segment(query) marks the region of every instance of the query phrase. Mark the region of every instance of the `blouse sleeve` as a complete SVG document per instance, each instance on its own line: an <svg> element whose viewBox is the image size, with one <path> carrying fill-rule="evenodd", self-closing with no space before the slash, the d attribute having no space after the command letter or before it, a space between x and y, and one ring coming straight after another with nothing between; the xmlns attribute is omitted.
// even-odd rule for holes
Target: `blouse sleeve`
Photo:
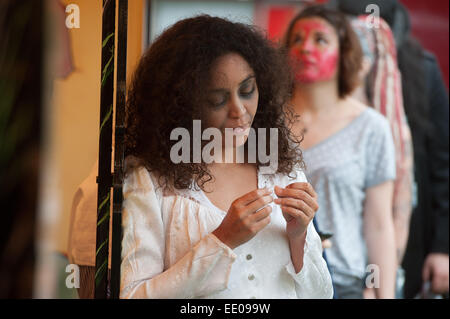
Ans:
<svg viewBox="0 0 450 319"><path fill-rule="evenodd" d="M333 297L333 289L331 277L326 263L323 257L323 253L321 240L314 226L312 220L308 226L305 245L304 249L303 266L299 273L297 273L291 260L286 266L286 270L294 279L296 293L298 298L303 299L329 299ZM307 182L306 178L303 172L300 171L296 182Z"/></svg>
<svg viewBox="0 0 450 319"><path fill-rule="evenodd" d="M127 176L124 183L123 221L122 259L121 266L121 298L192 298L207 295L225 289L227 285L232 264L236 257L233 251L212 234L207 235L197 242L187 254L166 270L165 263L165 230L162 212L149 172L144 168L132 170Z"/></svg>
<svg viewBox="0 0 450 319"><path fill-rule="evenodd" d="M333 290L331 276L322 254L322 246L320 238L316 231L312 221L308 226L303 261L303 266L299 273L296 273L291 260L286 267L286 269L293 278L295 283L295 288L298 298L303 299L331 299L333 296Z"/></svg>

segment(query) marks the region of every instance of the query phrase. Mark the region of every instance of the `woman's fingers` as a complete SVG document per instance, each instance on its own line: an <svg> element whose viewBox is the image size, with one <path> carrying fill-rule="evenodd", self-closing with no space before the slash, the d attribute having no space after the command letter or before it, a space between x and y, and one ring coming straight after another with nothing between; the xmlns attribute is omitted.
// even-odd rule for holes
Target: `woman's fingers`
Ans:
<svg viewBox="0 0 450 319"><path fill-rule="evenodd" d="M238 208L242 207L247 206L253 202L256 201L262 197L266 196L271 194L271 190L270 190L266 188L261 188L263 189L257 189L246 194L239 198L232 203Z"/></svg>
<svg viewBox="0 0 450 319"><path fill-rule="evenodd" d="M281 206L281 209L283 213L288 215L293 218L302 220L306 223L308 223L310 221L310 217L308 216L303 212L295 208L287 206ZM287 221L291 220L289 219L285 217L286 221Z"/></svg>
<svg viewBox="0 0 450 319"><path fill-rule="evenodd" d="M249 217L253 222L258 222L264 219L271 214L272 210L272 208L271 206L267 206L253 214Z"/></svg>
<svg viewBox="0 0 450 319"><path fill-rule="evenodd" d="M317 194L311 184L303 182L303 183L298 182L296 183L292 183L286 186L286 188L291 189L297 189L302 190L308 193L311 197L316 198L317 198Z"/></svg>
<svg viewBox="0 0 450 319"><path fill-rule="evenodd" d="M287 213L282 210L283 217L285 218L286 222L289 222L293 219L295 218L293 217Z"/></svg>
<svg viewBox="0 0 450 319"><path fill-rule="evenodd" d="M263 188L265 189L258 189L248 193L234 201L226 217L219 228L223 228L233 235L228 237L230 244L236 247L249 240L270 223L272 208L269 204L274 201L271 189ZM311 186L307 183L294 183L285 188L275 187L275 192L278 197L274 202L281 206L282 213L287 222L296 219L300 228L309 223L318 207L315 193Z"/></svg>
<svg viewBox="0 0 450 319"><path fill-rule="evenodd" d="M256 222L252 225L253 233L257 233L269 224L271 220L271 216L269 215L264 218Z"/></svg>
<svg viewBox="0 0 450 319"><path fill-rule="evenodd" d="M317 211L318 207L317 201L315 197L313 197L306 191L302 189L294 188L283 188L276 186L275 189L275 194L280 198L292 198L296 199L301 200L309 207L314 211ZM305 184L303 183L295 183L298 184Z"/></svg>
<svg viewBox="0 0 450 319"><path fill-rule="evenodd" d="M282 206L291 207L297 209L301 211L305 214L310 217L313 217L315 213L314 209L308 205L302 200L297 199L289 197L285 197L287 198L279 198L274 200L275 203Z"/></svg>
<svg viewBox="0 0 450 319"><path fill-rule="evenodd" d="M217 229L213 232L220 240L233 249L238 246L246 242L255 236L257 232L267 225L270 220L271 207L267 208L267 204L273 201L270 190L266 189L257 189L235 200L230 207L224 219Z"/></svg>
<svg viewBox="0 0 450 319"><path fill-rule="evenodd" d="M247 205L244 209L246 211L246 215L254 213L263 207L266 206L272 202L273 202L273 197L270 195L266 195L259 198Z"/></svg>

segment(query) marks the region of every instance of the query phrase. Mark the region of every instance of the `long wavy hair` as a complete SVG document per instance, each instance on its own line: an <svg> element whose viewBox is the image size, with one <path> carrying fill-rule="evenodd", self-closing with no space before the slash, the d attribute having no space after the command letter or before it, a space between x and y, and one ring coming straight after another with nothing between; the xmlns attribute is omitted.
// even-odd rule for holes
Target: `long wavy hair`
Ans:
<svg viewBox="0 0 450 319"><path fill-rule="evenodd" d="M160 35L144 54L135 71L128 93L126 116L126 131L125 140L126 154L136 156L148 170L157 172L163 185L180 189L191 188L194 180L196 185L203 189L203 184L213 178L205 163L173 163L170 158L171 147L178 141L170 141L170 134L173 129L180 127L186 128L192 136L192 124L194 119L203 119L205 111L205 92L211 77L211 67L218 58L229 53L236 53L242 56L254 71L259 92L258 108L252 126L258 135L258 128L278 128L278 173L290 174L295 171L295 167L304 167L302 155L297 146L298 141L290 132L290 127L295 120L294 112L286 105L290 98L293 77L290 69L286 52L278 49L271 43L255 27L205 15L179 21ZM260 167L261 163L257 160L256 166Z"/></svg>

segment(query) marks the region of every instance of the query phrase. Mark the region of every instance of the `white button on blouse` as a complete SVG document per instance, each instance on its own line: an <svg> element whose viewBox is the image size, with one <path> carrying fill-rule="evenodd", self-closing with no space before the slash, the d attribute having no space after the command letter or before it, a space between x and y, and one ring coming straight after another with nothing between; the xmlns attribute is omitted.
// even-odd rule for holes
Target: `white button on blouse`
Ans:
<svg viewBox="0 0 450 319"><path fill-rule="evenodd" d="M300 272L296 274L290 256L289 245L285 230L286 224L279 206L272 203L271 222L251 240L232 250L211 233L219 226L226 213L215 207L201 191L186 190L171 194L164 193L161 188L156 186L157 179L142 166L138 166L132 158L127 158L127 173L124 183L122 261L121 268L121 298L311 298L331 298L333 293L330 275L322 255L321 241L311 222L308 227L304 255L304 264ZM295 180L282 175L265 175L258 173L258 188L278 186L284 187L291 183L307 181L303 172L299 171Z"/></svg>

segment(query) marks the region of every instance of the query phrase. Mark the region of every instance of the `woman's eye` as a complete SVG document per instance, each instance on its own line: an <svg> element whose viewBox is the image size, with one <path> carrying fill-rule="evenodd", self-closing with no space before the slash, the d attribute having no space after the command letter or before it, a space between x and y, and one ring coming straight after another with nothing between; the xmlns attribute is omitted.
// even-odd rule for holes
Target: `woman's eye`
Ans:
<svg viewBox="0 0 450 319"><path fill-rule="evenodd" d="M316 42L320 44L326 44L329 42L323 37L317 37Z"/></svg>
<svg viewBox="0 0 450 319"><path fill-rule="evenodd" d="M226 104L226 97L224 96L214 96L209 99L210 106L215 107L215 108L220 107Z"/></svg>
<svg viewBox="0 0 450 319"><path fill-rule="evenodd" d="M241 96L247 97L252 95L254 92L256 88L256 85L253 84L253 85L250 86L250 85L243 87L240 92Z"/></svg>
<svg viewBox="0 0 450 319"><path fill-rule="evenodd" d="M296 35L293 40L292 43L292 44L296 44L301 42L302 40L302 38L298 35Z"/></svg>

